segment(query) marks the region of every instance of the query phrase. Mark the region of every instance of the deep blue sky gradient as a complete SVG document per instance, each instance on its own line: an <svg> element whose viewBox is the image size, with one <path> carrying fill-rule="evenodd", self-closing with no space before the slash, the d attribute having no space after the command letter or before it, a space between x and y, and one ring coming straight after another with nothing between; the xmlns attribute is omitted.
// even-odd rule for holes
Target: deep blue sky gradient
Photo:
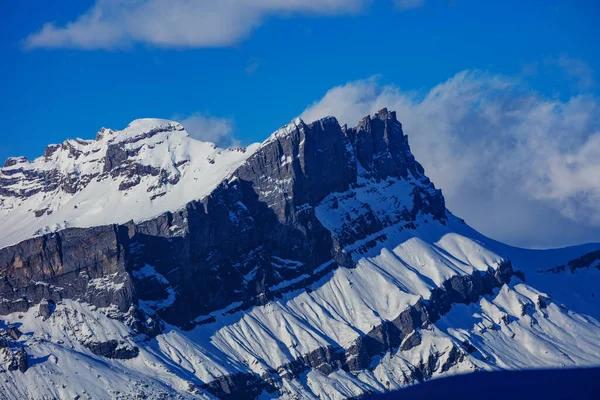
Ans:
<svg viewBox="0 0 600 400"><path fill-rule="evenodd" d="M564 55L582 60L595 71L599 70L600 2L590 1L427 1L423 8L398 13L389 1L377 0L365 13L355 16L270 18L249 37L235 46L215 49L164 49L143 45L121 50L24 50L22 40L40 29L43 23L53 21L62 26L90 8L91 0L63 0L56 2L21 0L17 2L0 2L0 42L2 87L0 101L2 128L0 135L0 160L13 155L40 156L46 144L76 137L91 138L103 126L119 129L135 118L148 117L168 118L199 112L235 119L236 135L244 143L262 140L275 129L289 121L333 86L379 74L384 82L392 82L404 90L426 90L465 69L480 69L511 76L522 76L528 65ZM548 96L569 97L580 89L558 68L548 67L525 77L531 88ZM251 64L258 65L252 74L246 71Z"/></svg>

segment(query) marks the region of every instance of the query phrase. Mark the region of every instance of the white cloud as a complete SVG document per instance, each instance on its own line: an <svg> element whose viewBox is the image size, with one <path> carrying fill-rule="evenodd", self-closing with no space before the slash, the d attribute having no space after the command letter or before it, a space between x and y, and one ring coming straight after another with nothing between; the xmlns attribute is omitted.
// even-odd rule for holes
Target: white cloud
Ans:
<svg viewBox="0 0 600 400"><path fill-rule="evenodd" d="M245 68L244 69L245 74L247 75L251 75L255 73L256 71L260 66L260 61L256 59L253 59L249 60Z"/></svg>
<svg viewBox="0 0 600 400"><path fill-rule="evenodd" d="M404 92L392 85L381 85L376 78L353 82L331 89L323 98L306 109L302 115L306 121L333 114L343 123L355 124L360 117L386 106L396 110L416 156L434 182L443 189L449 209L488 235L517 244L539 247L570 244L582 241L600 241L600 105L597 98L589 96L576 96L565 102L546 98L537 93L525 90L518 80L466 70L423 94Z"/></svg>
<svg viewBox="0 0 600 400"><path fill-rule="evenodd" d="M239 141L233 136L234 128L234 122L230 119L216 117L201 113L195 113L186 117L175 116L174 120L179 120L189 135L195 139L214 143L220 147L226 148L239 146Z"/></svg>
<svg viewBox="0 0 600 400"><path fill-rule="evenodd" d="M423 6L425 2L425 0L394 0L394 4L398 9L403 11L413 9L419 8Z"/></svg>
<svg viewBox="0 0 600 400"><path fill-rule="evenodd" d="M59 48L106 49L120 48L137 43L144 43L162 47L213 47L230 46L245 38L269 16L308 15L324 16L357 13L364 9L373 0L96 0L94 6L76 19L63 26L58 26L53 23L46 23L40 31L25 38L25 47L30 48Z"/></svg>
<svg viewBox="0 0 600 400"><path fill-rule="evenodd" d="M592 68L584 61L580 59L567 56L568 55L562 55L556 59L552 59L548 62L556 65L564 71L570 79L576 83L579 89L584 90L591 89L595 84Z"/></svg>

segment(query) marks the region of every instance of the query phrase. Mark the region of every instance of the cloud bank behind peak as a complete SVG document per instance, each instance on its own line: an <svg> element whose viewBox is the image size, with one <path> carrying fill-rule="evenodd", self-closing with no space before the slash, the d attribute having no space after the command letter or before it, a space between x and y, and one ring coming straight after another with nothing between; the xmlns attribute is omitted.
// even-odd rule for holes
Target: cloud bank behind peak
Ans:
<svg viewBox="0 0 600 400"><path fill-rule="evenodd" d="M547 247L600 240L600 106L598 99L590 95L579 95L564 101L548 98L528 90L516 79L475 71L463 71L423 94L404 92L394 85L381 85L376 77L352 82L330 89L324 97L307 108L300 116L308 122L327 115L335 115L341 123L355 124L357 116L371 114L384 107L396 110L410 141L414 153L436 185L443 189L449 209L489 236L515 244L533 247Z"/></svg>

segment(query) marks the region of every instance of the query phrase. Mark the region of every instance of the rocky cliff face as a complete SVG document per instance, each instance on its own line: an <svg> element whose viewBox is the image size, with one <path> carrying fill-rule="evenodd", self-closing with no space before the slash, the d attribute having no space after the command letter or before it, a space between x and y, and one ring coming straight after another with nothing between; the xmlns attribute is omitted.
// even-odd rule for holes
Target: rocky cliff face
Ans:
<svg viewBox="0 0 600 400"><path fill-rule="evenodd" d="M84 229L70 229L28 240L0 251L0 272L4 278L0 292L4 300L0 313L23 311L44 299L60 300L70 298L88 302L99 307L115 306L123 313L140 300L149 312L156 311L166 321L189 327L195 318L239 302L241 309L264 303L284 291L272 288L283 282L292 282L287 291L310 284L338 265L352 268L352 252L346 247L398 222L412 228L418 215L426 215L443 222L446 218L443 196L425 176L422 167L415 160L395 114L384 109L373 117L365 117L356 128L341 127L334 118L326 118L308 125L299 119L274 134L227 179L203 200L190 202L180 210L166 213L144 222ZM347 213L345 225L333 232L327 229L317 217L315 207L329 195L328 208L345 201L354 188L368 186L367 182L382 183L388 179L403 181L410 189L409 199L396 199L398 209L382 218L366 203L362 204L362 214L356 219ZM144 176L136 173L140 167L130 161L124 146L153 136L162 131L156 129L110 146L104 161L104 174L122 173L129 177ZM171 125L172 130L182 129Z"/></svg>
<svg viewBox="0 0 600 400"><path fill-rule="evenodd" d="M77 299L101 307L115 306L122 311L126 311L132 303L134 290L131 279L126 270L125 249L119 239L118 228L114 226L105 226L86 229L69 229L56 234L46 235L26 240L20 244L3 249L0 253L0 269L2 277L0 284L0 291L2 299L0 303L0 313L5 314L17 311L24 311L46 299L56 302L66 299Z"/></svg>

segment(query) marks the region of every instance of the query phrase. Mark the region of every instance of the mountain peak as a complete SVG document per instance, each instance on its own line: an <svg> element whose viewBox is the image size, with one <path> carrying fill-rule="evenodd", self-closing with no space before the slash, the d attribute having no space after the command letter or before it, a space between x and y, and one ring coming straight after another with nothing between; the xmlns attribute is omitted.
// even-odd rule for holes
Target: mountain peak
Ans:
<svg viewBox="0 0 600 400"><path fill-rule="evenodd" d="M72 226L90 226L101 223L122 223L132 219L138 221L183 207L192 200L199 200L208 195L226 178L232 174L246 180L254 181L258 175L268 177L270 181L254 183L266 193L281 193L283 198L264 200L280 204L273 207L282 219L292 215L289 207L296 207L306 203L313 204L331 193L346 191L360 179L382 180L391 177L406 180L421 180L418 199L424 199L435 218L444 219L445 213L443 198L424 175L423 169L414 159L395 113L383 108L372 117L366 117L355 127L342 129L335 117L326 117L307 124L298 117L274 133L263 143L239 149L220 149L212 144L192 139L178 122L148 118L134 120L123 130L101 129L95 140L74 139L48 146L43 156L32 161L21 158L10 158L0 173L0 219L19 221L0 241L0 246L13 243L37 233L45 233Z"/></svg>
<svg viewBox="0 0 600 400"><path fill-rule="evenodd" d="M154 118L142 118L134 120L128 124L126 128L122 130L117 130L102 128L98 133L96 137L96 141L106 140L113 142L120 142L144 139L145 138L161 132L169 132L184 131L183 126L179 123L174 121Z"/></svg>
<svg viewBox="0 0 600 400"><path fill-rule="evenodd" d="M202 142L191 138L179 123L167 120L146 118L134 120L124 130L100 129L95 140L69 139L60 144L48 145L43 156L29 162L25 157L9 158L0 170L0 219L10 227L0 239L0 247L14 243L36 234L51 232L68 227L82 227L150 218L165 211L176 209L188 202L205 196L254 151L257 145L236 149L221 149L208 142Z"/></svg>
<svg viewBox="0 0 600 400"><path fill-rule="evenodd" d="M262 144L266 144L270 142L287 136L293 132L297 130L303 129L314 126L315 124L323 126L325 125L336 126L340 127L336 118L332 116L327 116L314 121L307 124L304 120L299 117L297 117L290 122L277 130L270 135Z"/></svg>
<svg viewBox="0 0 600 400"><path fill-rule="evenodd" d="M142 118L140 119L136 119L129 123L125 129L121 131L124 134L142 134L152 132L159 132L182 131L184 130L183 126L178 122L169 120L153 118Z"/></svg>
<svg viewBox="0 0 600 400"><path fill-rule="evenodd" d="M383 120L385 120L389 119L393 121L397 121L396 115L396 111L388 111L388 109L384 107L375 114L375 118Z"/></svg>

